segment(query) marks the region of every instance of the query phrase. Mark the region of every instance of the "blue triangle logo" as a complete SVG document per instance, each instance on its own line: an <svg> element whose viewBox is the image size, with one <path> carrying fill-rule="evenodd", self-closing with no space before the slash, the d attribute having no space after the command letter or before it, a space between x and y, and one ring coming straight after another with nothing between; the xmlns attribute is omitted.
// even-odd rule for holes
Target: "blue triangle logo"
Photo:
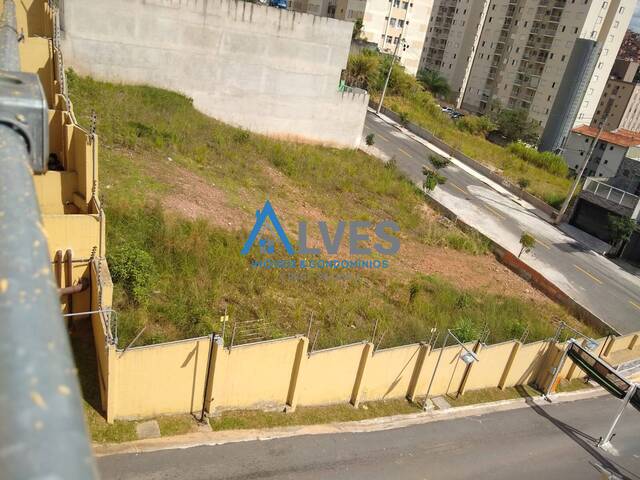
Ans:
<svg viewBox="0 0 640 480"><path fill-rule="evenodd" d="M295 251L284 230L270 202L267 200L264 205L262 210L256 211L256 221L252 230L241 252L242 255L247 255L251 250L257 238L267 219L269 219L286 250L289 255L294 255ZM275 248L272 242L266 239L260 239L259 244L262 251L268 253L273 253Z"/></svg>

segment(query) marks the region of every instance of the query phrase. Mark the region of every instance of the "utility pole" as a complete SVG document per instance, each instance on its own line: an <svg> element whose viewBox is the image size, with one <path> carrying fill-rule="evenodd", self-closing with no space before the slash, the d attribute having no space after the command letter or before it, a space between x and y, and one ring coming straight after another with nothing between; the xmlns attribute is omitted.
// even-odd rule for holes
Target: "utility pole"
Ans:
<svg viewBox="0 0 640 480"><path fill-rule="evenodd" d="M560 224L565 214L582 177L599 140L604 130L604 128L609 116L613 102L614 101L610 99L607 105L605 115L601 123L597 134L591 144L583 164L573 184L569 194L565 200L560 211L557 216L554 223L556 224Z"/></svg>
<svg viewBox="0 0 640 480"><path fill-rule="evenodd" d="M407 5L407 12L405 15L403 26L400 36L396 44L393 55L390 67L386 77L385 82L376 114L380 115L381 110L390 78L396 59L400 45L404 42L404 37L405 29L407 24L408 10L409 7ZM403 45L403 51L405 48Z"/></svg>

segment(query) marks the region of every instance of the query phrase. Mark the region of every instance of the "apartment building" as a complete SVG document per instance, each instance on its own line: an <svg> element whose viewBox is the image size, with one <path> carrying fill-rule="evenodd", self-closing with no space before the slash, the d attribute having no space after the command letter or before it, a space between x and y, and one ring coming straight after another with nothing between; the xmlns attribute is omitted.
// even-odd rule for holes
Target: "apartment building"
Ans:
<svg viewBox="0 0 640 480"><path fill-rule="evenodd" d="M593 118L592 125L598 127L602 124L606 130L610 131L618 129L623 129L636 132L640 132L640 86L639 63L621 59L617 59L612 70ZM606 107L610 102L611 106L607 117Z"/></svg>
<svg viewBox="0 0 640 480"><path fill-rule="evenodd" d="M505 107L526 109L542 130L546 125L577 40L583 38L597 42L595 70L589 77L584 96L577 110L577 124L590 124L593 117L610 71L634 10L635 0L489 0L482 1L459 0L437 0L429 24L420 67L437 70L449 80L453 91L458 93L457 104L471 111L483 113L496 101Z"/></svg>
<svg viewBox="0 0 640 480"><path fill-rule="evenodd" d="M291 0L291 6L292 10L354 22L360 18L363 22L361 38L377 45L380 51L387 53L393 53L398 48L399 63L404 66L407 72L415 75L419 67L427 29L427 21L431 14L432 0ZM398 46L401 38L405 41Z"/></svg>
<svg viewBox="0 0 640 480"><path fill-rule="evenodd" d="M619 176L625 177L629 175L628 166L629 159L635 159L634 164L640 164L636 158L640 149L640 133L621 129L610 132L606 131L602 132L587 164L585 171L585 176L609 178ZM567 141L564 156L569 168L575 171L579 171L585 161L594 140L598 134L599 129L592 126L583 125L573 129ZM640 172L637 168L633 168L634 175Z"/></svg>

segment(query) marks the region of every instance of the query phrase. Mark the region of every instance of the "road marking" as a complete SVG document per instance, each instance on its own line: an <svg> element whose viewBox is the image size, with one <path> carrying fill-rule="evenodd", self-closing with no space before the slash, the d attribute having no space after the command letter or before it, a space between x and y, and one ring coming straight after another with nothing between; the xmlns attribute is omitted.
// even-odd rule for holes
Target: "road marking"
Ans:
<svg viewBox="0 0 640 480"><path fill-rule="evenodd" d="M629 303L633 306L639 310L640 310L640 305L636 303L635 302L630 300Z"/></svg>
<svg viewBox="0 0 640 480"><path fill-rule="evenodd" d="M547 249L550 249L550 246L544 242L536 238L536 242L541 244L541 245Z"/></svg>
<svg viewBox="0 0 640 480"><path fill-rule="evenodd" d="M463 189L456 184L452 182L448 182L449 184L466 195L469 193Z"/></svg>
<svg viewBox="0 0 640 480"><path fill-rule="evenodd" d="M574 265L574 267L591 278L596 282L600 284L603 284L603 282L599 279L587 271L583 269L577 265Z"/></svg>
<svg viewBox="0 0 640 480"><path fill-rule="evenodd" d="M503 215L493 208L487 205L483 204L482 205L490 211L496 216L502 219L506 219L505 218Z"/></svg>
<svg viewBox="0 0 640 480"><path fill-rule="evenodd" d="M398 150L406 155L411 158L413 158L413 156L412 155L401 148L398 148Z"/></svg>

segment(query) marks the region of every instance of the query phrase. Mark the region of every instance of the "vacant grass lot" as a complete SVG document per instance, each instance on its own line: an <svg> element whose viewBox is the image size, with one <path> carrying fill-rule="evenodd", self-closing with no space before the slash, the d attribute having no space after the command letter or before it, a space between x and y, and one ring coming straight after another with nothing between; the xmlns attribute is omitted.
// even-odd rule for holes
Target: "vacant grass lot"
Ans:
<svg viewBox="0 0 640 480"><path fill-rule="evenodd" d="M462 131L456 127L454 121L433 107L433 103L424 101L425 93L419 92L417 97L389 96L385 98L385 106L396 112L405 112L409 121L413 122L428 130L442 140L468 156L482 163L501 171L504 176L514 184L518 184L521 179L526 179L529 183L527 190L555 208L559 208L567 195L571 184L571 180L561 175L556 175L535 166L512 153L507 149L488 141L481 136Z"/></svg>
<svg viewBox="0 0 640 480"><path fill-rule="evenodd" d="M369 338L375 321L379 321L378 332L385 332L383 348L426 338L431 327L460 327L464 337L475 338L486 327L491 331L490 342L519 337L528 326L530 341L553 335L555 320L562 319L590 333L563 310L530 289L527 284L494 262L484 241L439 221L437 215L425 206L422 193L394 169L363 153L276 141L222 124L195 111L187 97L154 88L112 85L70 74L68 81L78 120L87 126L92 112L97 111L100 140L101 194L107 215L107 237L110 267L116 283L114 306L119 313L120 346L126 345L143 326L147 327L138 344L154 343L220 331L219 317L227 307L232 320L265 319L269 336L305 333L309 317L314 316L314 331L320 329L316 349ZM260 258L256 248L248 258L239 254L254 220L255 212L269 198L288 232L296 232L298 220L326 220L332 227L338 219L379 221L393 218L401 228L402 248L389 271L359 272L344 277L309 272L300 278L281 271L253 270L249 261Z"/></svg>

